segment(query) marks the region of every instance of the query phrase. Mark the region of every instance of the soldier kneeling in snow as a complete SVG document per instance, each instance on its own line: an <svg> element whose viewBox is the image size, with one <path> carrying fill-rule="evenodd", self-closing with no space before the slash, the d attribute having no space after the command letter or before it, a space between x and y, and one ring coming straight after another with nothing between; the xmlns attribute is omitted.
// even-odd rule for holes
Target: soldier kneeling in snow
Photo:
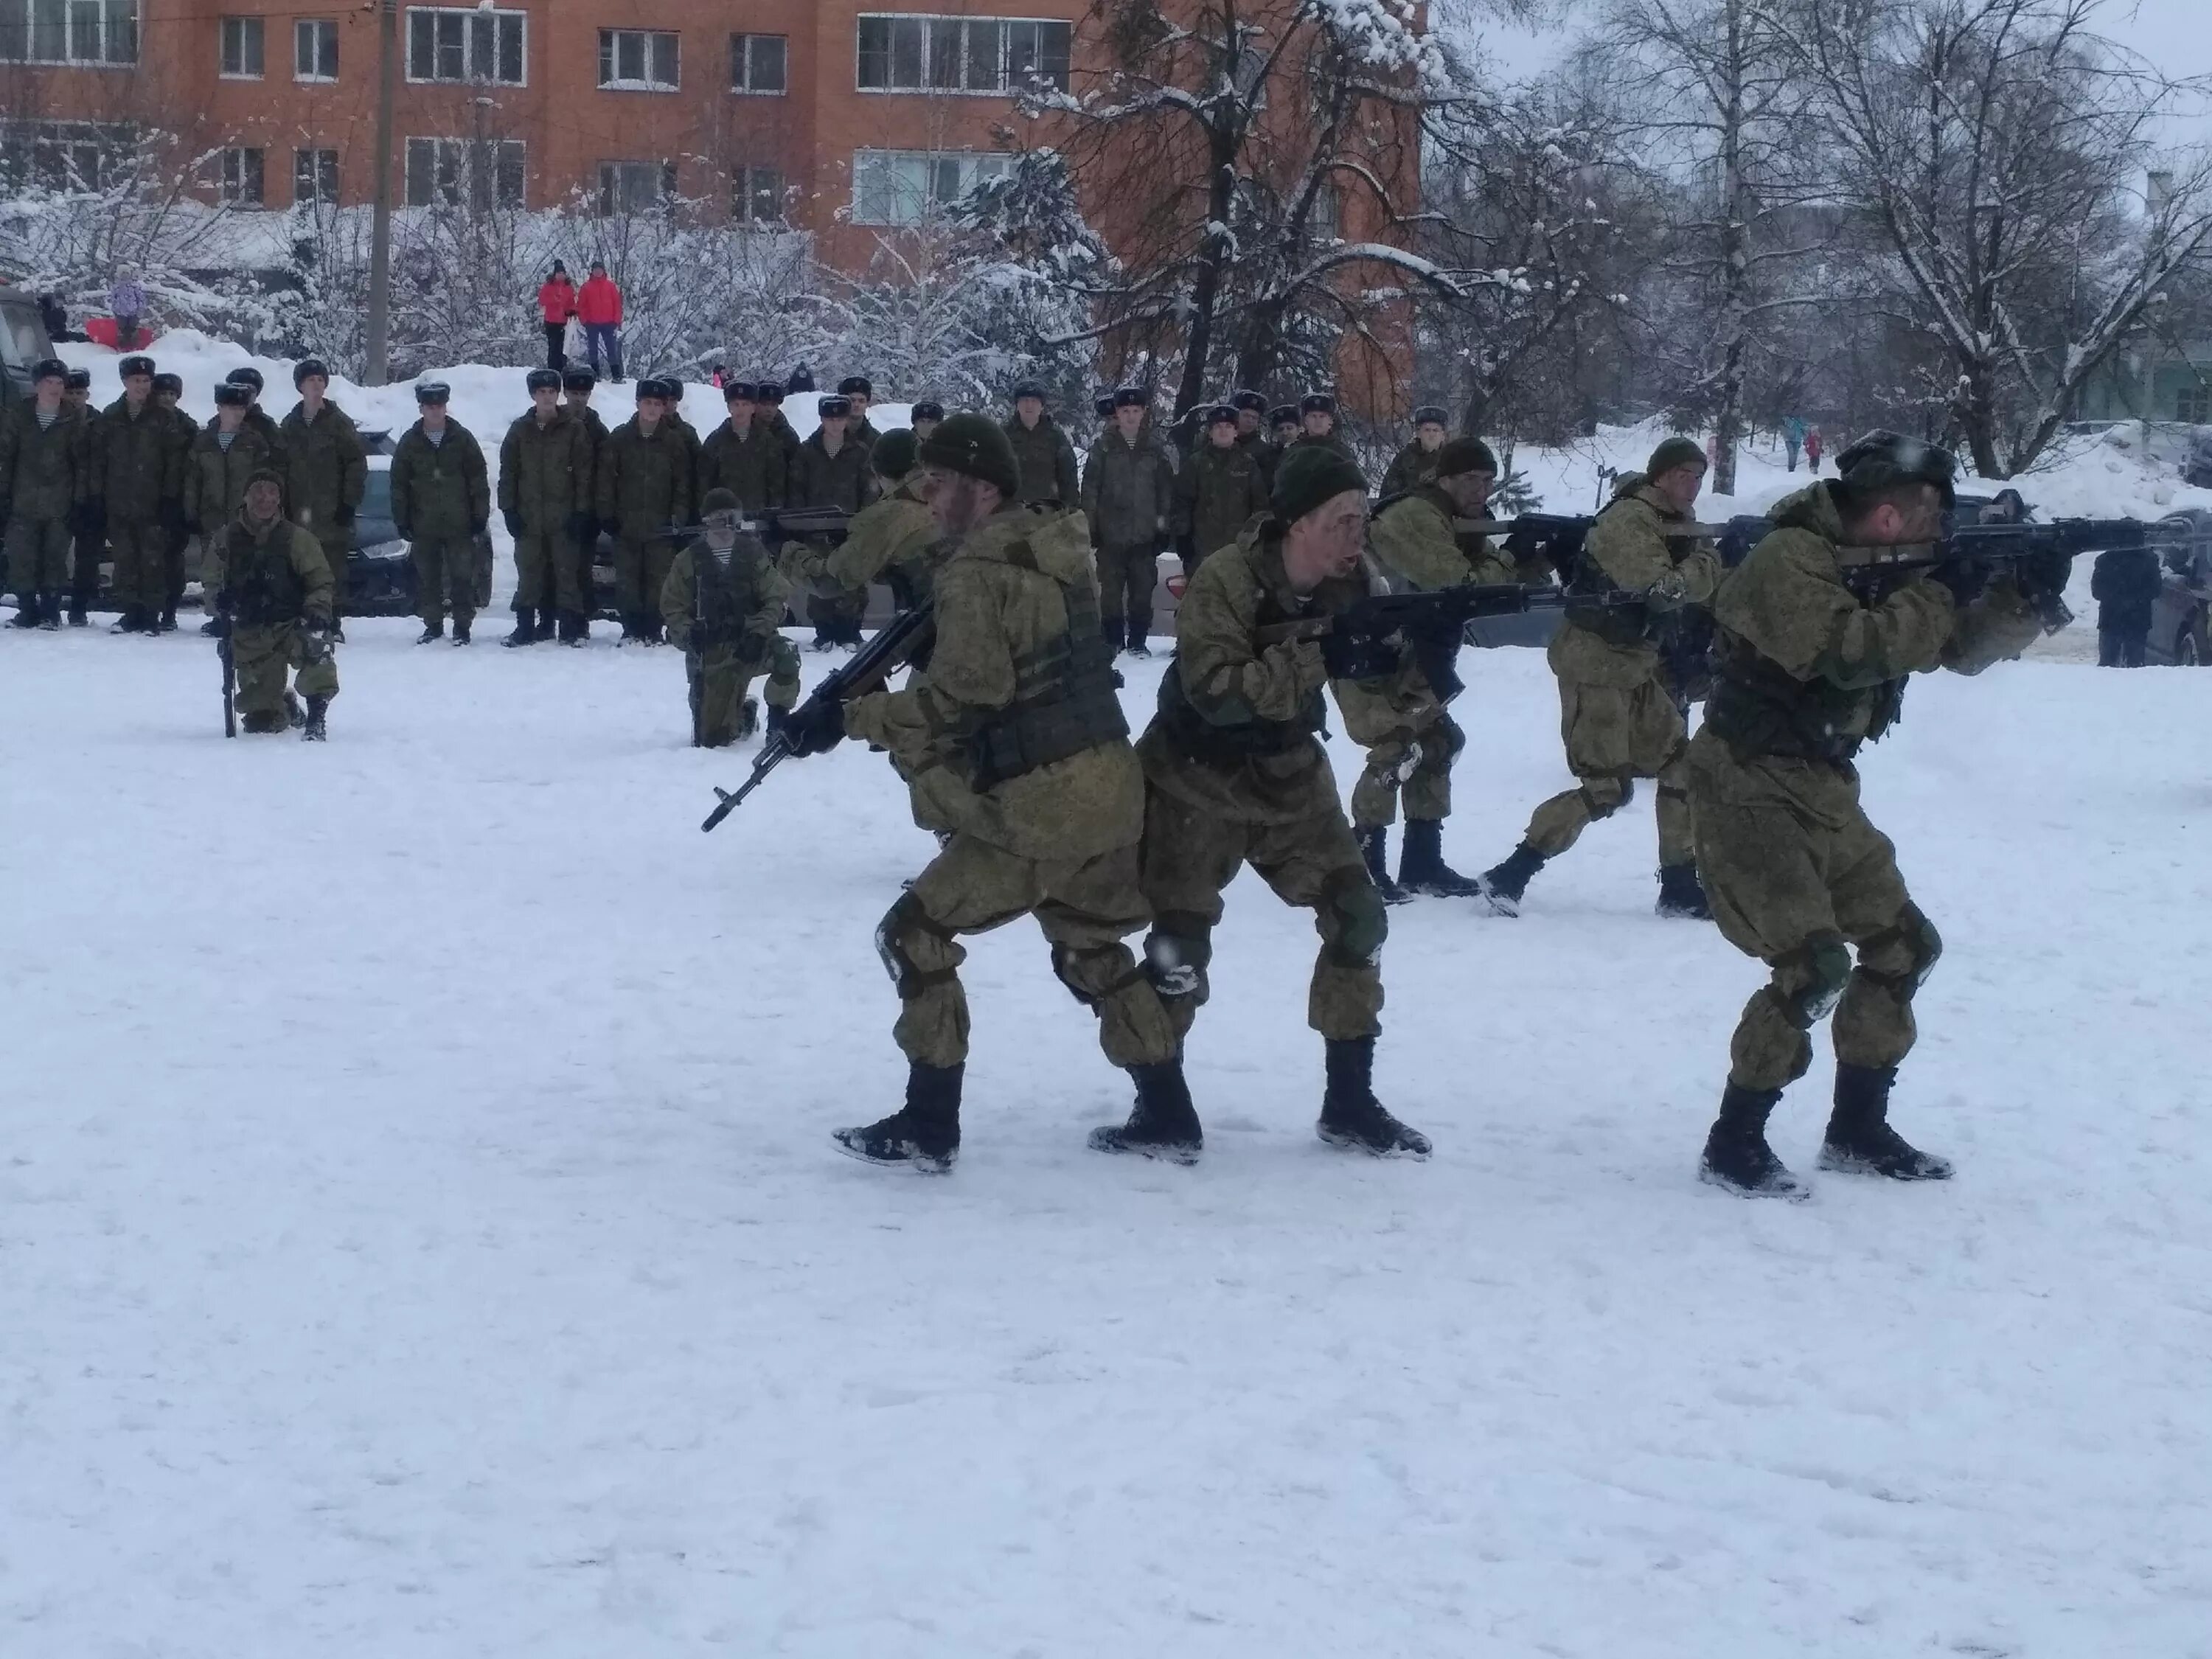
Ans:
<svg viewBox="0 0 2212 1659"><path fill-rule="evenodd" d="M684 651L696 745L716 748L753 733L758 719L758 706L745 695L753 676L766 672L770 735L781 731L782 718L797 702L799 690L798 653L779 630L791 589L757 538L739 532L740 507L734 492L718 487L707 492L702 502L703 532L677 554L659 598L668 637Z"/></svg>
<svg viewBox="0 0 2212 1659"><path fill-rule="evenodd" d="M301 724L305 740L324 740L326 708L339 689L330 641L334 583L329 563L315 536L284 518L283 479L272 468L263 467L250 477L235 519L207 538L202 583L211 598L219 631L228 635L234 665L237 708L249 733L270 733ZM304 716L287 684L288 669L296 669L296 691L307 702Z"/></svg>

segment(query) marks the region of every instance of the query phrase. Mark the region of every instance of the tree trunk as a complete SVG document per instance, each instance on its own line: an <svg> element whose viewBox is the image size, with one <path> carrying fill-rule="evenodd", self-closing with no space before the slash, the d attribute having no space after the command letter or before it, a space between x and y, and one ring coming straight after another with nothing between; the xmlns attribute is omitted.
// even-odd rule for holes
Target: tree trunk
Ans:
<svg viewBox="0 0 2212 1659"><path fill-rule="evenodd" d="M1218 125L1208 130L1212 164L1209 199L1209 228L1205 252L1192 289L1182 374L1174 408L1174 419L1180 421L1203 400L1206 390L1212 330L1227 249L1227 232L1236 177L1237 133Z"/></svg>
<svg viewBox="0 0 2212 1659"><path fill-rule="evenodd" d="M1736 484L1737 448L1741 434L1749 301L1750 255L1743 156L1746 118L1743 82L1747 49L1743 0L1731 0L1728 9L1729 46L1725 101L1721 112L1721 246L1722 313L1716 343L1720 356L1715 386L1714 465L1711 487L1716 494L1733 496Z"/></svg>

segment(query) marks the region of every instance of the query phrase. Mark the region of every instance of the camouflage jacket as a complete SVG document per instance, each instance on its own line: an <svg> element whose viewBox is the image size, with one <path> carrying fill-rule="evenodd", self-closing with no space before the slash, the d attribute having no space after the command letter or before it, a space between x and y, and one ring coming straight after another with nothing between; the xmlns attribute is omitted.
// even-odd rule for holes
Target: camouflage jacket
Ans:
<svg viewBox="0 0 2212 1659"><path fill-rule="evenodd" d="M328 547L343 550L352 545L352 528L337 523L339 508L357 512L366 488L366 452L355 423L334 401L327 400L312 425L305 420L302 404L289 412L280 428L287 483L287 507L294 522L307 529Z"/></svg>
<svg viewBox="0 0 2212 1659"><path fill-rule="evenodd" d="M1717 553L1682 533L1686 520L1642 473L1629 473L1617 480L1613 498L1595 518L1569 586L1570 594L1583 586L1641 592L1674 573L1680 577L1683 604L1708 604L1723 570ZM1630 611L1578 612L1571 603L1565 618L1547 649L1548 661L1560 679L1600 687L1630 690L1661 677L1661 651L1656 637L1656 619L1668 608L1655 605L1645 613Z"/></svg>
<svg viewBox="0 0 2212 1659"><path fill-rule="evenodd" d="M739 534L726 561L716 558L702 536L692 538L676 555L659 598L661 613L672 641L684 651L733 660L741 665L764 663L786 611L791 591L761 543L750 534Z"/></svg>
<svg viewBox="0 0 2212 1659"><path fill-rule="evenodd" d="M258 430L251 424L241 424L226 451L217 428L202 428L197 433L187 457L183 501L187 521L209 537L225 525L241 508L246 482L256 471L277 468L276 459Z"/></svg>
<svg viewBox="0 0 2212 1659"><path fill-rule="evenodd" d="M95 492L95 458L89 422L63 409L50 426L41 428L30 400L18 400L0 411L0 500L15 517L33 520L65 519Z"/></svg>
<svg viewBox="0 0 2212 1659"><path fill-rule="evenodd" d="M1424 450L1417 441L1405 446L1394 459L1384 476L1378 494L1382 500L1407 494L1435 481L1437 453Z"/></svg>
<svg viewBox="0 0 2212 1659"><path fill-rule="evenodd" d="M1060 428L1046 413L1033 429L1024 426L1018 416L1009 416L1002 424L1015 453L1018 480L1018 498L1027 503L1055 501L1066 508L1079 506L1080 496L1076 456L1071 442Z"/></svg>
<svg viewBox="0 0 2212 1659"><path fill-rule="evenodd" d="M119 398L104 411L94 488L104 496L110 523L147 523L179 507L183 494L191 433L149 398L135 416L130 410L127 398Z"/></svg>
<svg viewBox="0 0 2212 1659"><path fill-rule="evenodd" d="M708 435L703 446L697 488L702 500L710 489L726 488L735 495L744 514L753 516L785 507L789 489L788 455L781 438L765 421L757 418L742 438L726 421Z"/></svg>
<svg viewBox="0 0 2212 1659"><path fill-rule="evenodd" d="M497 497L501 511L519 514L526 532L566 533L568 518L576 514L592 514L595 504L592 440L586 424L562 409L550 422L540 423L533 409L512 422L502 441Z"/></svg>
<svg viewBox="0 0 2212 1659"><path fill-rule="evenodd" d="M617 526L617 534L628 540L646 539L673 526L692 523L696 513L690 448L682 428L665 419L648 435L635 416L612 430L599 450L596 471L596 515L602 523Z"/></svg>
<svg viewBox="0 0 2212 1659"><path fill-rule="evenodd" d="M1452 528L1457 510L1449 496L1431 483L1392 502L1371 520L1369 531L1369 550L1387 572L1417 590L1434 590L1469 584L1486 586L1513 583L1522 579L1515 564L1491 547L1486 538L1458 536Z"/></svg>
<svg viewBox="0 0 2212 1659"><path fill-rule="evenodd" d="M1123 439L1117 428L1110 427L1090 448L1080 485L1081 506L1090 524L1094 546L1116 550L1149 547L1168 529L1173 507L1176 470L1166 449L1149 430L1140 432L1134 444Z"/></svg>
<svg viewBox="0 0 2212 1659"><path fill-rule="evenodd" d="M401 535L410 540L464 539L479 532L489 520L490 500L486 465L480 444L465 427L448 418L441 443L434 445L425 434L419 419L399 440L390 470L392 519Z"/></svg>
<svg viewBox="0 0 2212 1659"><path fill-rule="evenodd" d="M331 619L336 592L335 577L319 542L311 532L280 517L257 530L240 510L221 529L205 538L201 574L204 592L211 597L210 610L226 605L241 628L281 627L303 620L326 623Z"/></svg>
<svg viewBox="0 0 2212 1659"><path fill-rule="evenodd" d="M1250 519L1268 510L1268 475L1259 453L1243 442L1221 449L1207 441L1196 449L1176 476L1173 530L1178 539L1188 538L1190 562L1194 566L1212 552L1233 544Z"/></svg>
<svg viewBox="0 0 2212 1659"><path fill-rule="evenodd" d="M834 456L830 454L818 429L801 444L790 473L786 505L793 507L836 507L854 514L875 499L880 485L872 468L869 447L848 437Z"/></svg>
<svg viewBox="0 0 2212 1659"><path fill-rule="evenodd" d="M862 592L872 580L887 580L901 609L908 609L932 591L936 568L949 549L941 546L933 516L922 497L918 473L904 480L887 495L862 510L850 521L844 541L828 554L824 567L827 576L844 592Z"/></svg>

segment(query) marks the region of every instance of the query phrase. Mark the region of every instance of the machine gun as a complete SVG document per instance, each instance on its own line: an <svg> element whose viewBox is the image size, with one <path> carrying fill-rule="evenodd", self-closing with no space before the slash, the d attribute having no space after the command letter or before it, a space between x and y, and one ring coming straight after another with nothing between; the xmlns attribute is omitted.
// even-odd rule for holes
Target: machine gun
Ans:
<svg viewBox="0 0 2212 1659"><path fill-rule="evenodd" d="M800 722L826 702L841 703L882 687L896 671L927 652L934 641L933 599L925 599L917 605L896 616L848 660L822 680L791 718ZM702 832L712 831L763 781L769 773L795 752L788 738L781 732L764 744L746 781L735 792L715 788L720 803L701 824Z"/></svg>

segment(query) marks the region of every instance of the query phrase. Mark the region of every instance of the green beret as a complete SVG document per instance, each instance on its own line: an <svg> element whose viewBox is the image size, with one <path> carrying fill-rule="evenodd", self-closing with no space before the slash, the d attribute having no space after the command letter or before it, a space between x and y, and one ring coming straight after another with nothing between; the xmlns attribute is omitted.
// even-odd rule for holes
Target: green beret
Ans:
<svg viewBox="0 0 2212 1659"><path fill-rule="evenodd" d="M1695 465L1702 470L1710 465L1705 449L1696 440L1684 435L1674 435L1662 441L1651 453L1644 470L1646 478L1656 479L1666 472L1684 465Z"/></svg>
<svg viewBox="0 0 2212 1659"><path fill-rule="evenodd" d="M1449 441L1438 449L1435 476L1443 478L1473 472L1486 472L1495 476L1499 470L1494 454L1483 441L1471 437L1459 437Z"/></svg>
<svg viewBox="0 0 2212 1659"><path fill-rule="evenodd" d="M993 484L1010 501L1018 496L1020 483L1018 466L1010 441L1000 423L973 412L960 412L941 422L920 447L920 459L927 465Z"/></svg>
<svg viewBox="0 0 2212 1659"><path fill-rule="evenodd" d="M1270 503L1273 515L1286 525L1310 513L1346 491L1365 492L1366 482L1358 465L1332 447L1322 443L1301 443L1288 448L1277 465Z"/></svg>
<svg viewBox="0 0 2212 1659"><path fill-rule="evenodd" d="M917 465L918 443L910 428L899 428L883 434L873 447L871 458L875 470L883 478L895 483L904 478Z"/></svg>

